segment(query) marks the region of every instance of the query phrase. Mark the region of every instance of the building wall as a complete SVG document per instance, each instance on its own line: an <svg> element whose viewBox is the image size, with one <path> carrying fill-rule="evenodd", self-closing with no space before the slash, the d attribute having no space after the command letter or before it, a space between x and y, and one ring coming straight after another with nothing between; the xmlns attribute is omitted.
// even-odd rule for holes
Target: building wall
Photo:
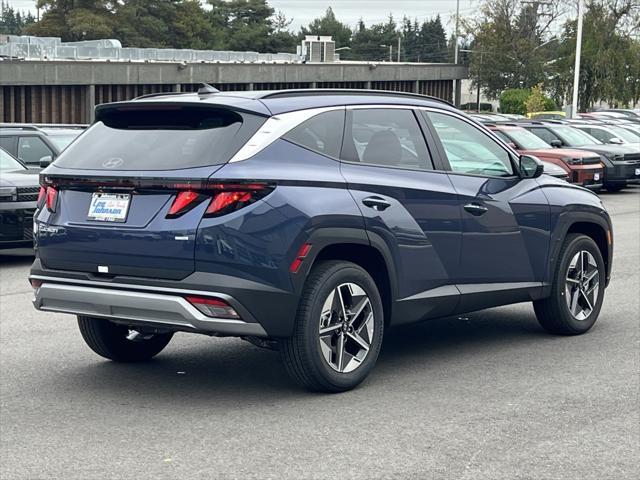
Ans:
<svg viewBox="0 0 640 480"><path fill-rule="evenodd" d="M254 90L273 90L295 88L340 88L373 89L420 93L452 101L453 80L466 77L466 68L445 64L396 64L392 63L370 64L357 63L313 64L199 64L154 63L147 64L96 62L22 62L1 61L0 66L0 122L67 123L90 123L93 118L93 110L96 104L127 100L149 93L180 91L196 91L201 82L206 82L223 91Z"/></svg>

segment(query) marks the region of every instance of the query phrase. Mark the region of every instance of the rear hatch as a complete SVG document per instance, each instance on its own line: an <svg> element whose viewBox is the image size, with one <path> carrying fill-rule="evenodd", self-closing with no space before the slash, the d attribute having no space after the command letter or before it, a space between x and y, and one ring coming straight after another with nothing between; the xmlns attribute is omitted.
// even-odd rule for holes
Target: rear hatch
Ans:
<svg viewBox="0 0 640 480"><path fill-rule="evenodd" d="M211 184L217 170L230 159L265 120L263 115L216 105L199 105L167 103L131 102L99 107L96 113L96 122L65 151L40 177L45 189L40 203L38 245L40 259L46 268L87 272L103 275L122 275L168 279L182 279L194 271L194 251L198 225L221 187L219 182Z"/></svg>

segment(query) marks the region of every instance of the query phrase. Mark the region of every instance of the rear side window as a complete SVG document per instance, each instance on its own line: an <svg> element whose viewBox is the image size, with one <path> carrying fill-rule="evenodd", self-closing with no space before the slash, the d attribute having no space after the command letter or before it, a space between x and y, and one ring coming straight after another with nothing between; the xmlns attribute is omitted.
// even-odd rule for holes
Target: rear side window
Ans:
<svg viewBox="0 0 640 480"><path fill-rule="evenodd" d="M317 152L338 159L342 142L342 137L344 122L344 110L337 110L319 114L307 120L286 134L283 138L291 142Z"/></svg>
<svg viewBox="0 0 640 480"><path fill-rule="evenodd" d="M111 109L101 112L93 125L64 151L56 161L56 165L63 168L131 170L169 170L222 164L229 160L239 146L236 138L246 122L251 125L251 135L258 125L254 116L217 108L199 108L180 106L140 106L136 105ZM252 121L246 121L248 117L253 117Z"/></svg>
<svg viewBox="0 0 640 480"><path fill-rule="evenodd" d="M392 167L430 170L433 168L428 149L421 130L413 112L407 109L355 109L348 112L342 151L341 159L350 162L359 162L365 164Z"/></svg>

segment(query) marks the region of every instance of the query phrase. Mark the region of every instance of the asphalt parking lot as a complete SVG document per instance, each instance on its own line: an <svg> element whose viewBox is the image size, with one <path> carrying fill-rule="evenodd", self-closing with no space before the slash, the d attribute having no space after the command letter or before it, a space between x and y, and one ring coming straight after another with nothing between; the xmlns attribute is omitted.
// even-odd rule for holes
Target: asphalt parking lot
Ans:
<svg viewBox="0 0 640 480"><path fill-rule="evenodd" d="M73 316L36 312L31 305L32 291L26 280L31 260L26 250L0 256L0 479L281 478L560 479L636 479L640 474L640 284L640 187L615 194L602 194L615 226L615 253L613 277L599 321L587 335L568 338L547 336L538 325L529 303L504 307L389 331L376 370L358 390L338 395L308 394L291 384L276 354L239 340L178 334L166 350L150 363L137 365L114 364L94 355L82 341Z"/></svg>

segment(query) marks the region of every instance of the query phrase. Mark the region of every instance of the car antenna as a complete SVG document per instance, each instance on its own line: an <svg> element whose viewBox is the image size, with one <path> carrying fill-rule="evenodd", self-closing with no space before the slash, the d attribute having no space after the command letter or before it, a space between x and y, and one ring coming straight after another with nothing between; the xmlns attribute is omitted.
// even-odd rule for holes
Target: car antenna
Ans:
<svg viewBox="0 0 640 480"><path fill-rule="evenodd" d="M201 85L197 91L198 95L203 95L219 93L221 91L214 87L209 84L205 83L201 83Z"/></svg>

